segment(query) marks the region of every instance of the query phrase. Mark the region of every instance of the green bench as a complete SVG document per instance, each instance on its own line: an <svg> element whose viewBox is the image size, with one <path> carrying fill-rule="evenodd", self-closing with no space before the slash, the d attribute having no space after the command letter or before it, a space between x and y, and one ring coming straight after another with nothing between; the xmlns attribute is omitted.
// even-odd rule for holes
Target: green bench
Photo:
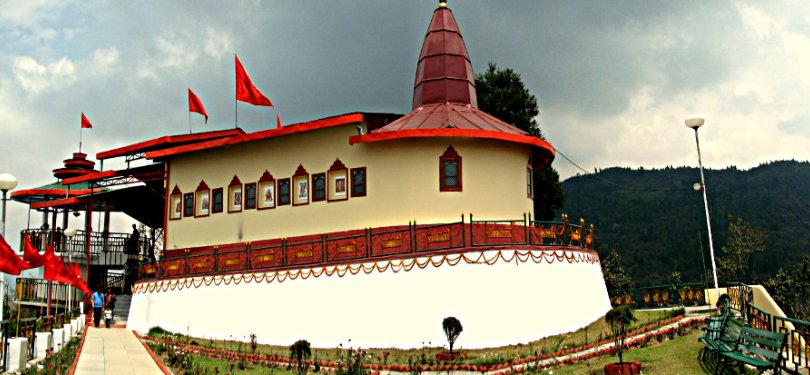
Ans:
<svg viewBox="0 0 810 375"><path fill-rule="evenodd" d="M707 352L712 354L722 352L733 351L739 338L741 330L746 324L732 317L728 313L720 316L710 318L708 326L703 329L703 335L697 340L703 343L705 347L701 357L701 361L705 359Z"/></svg>
<svg viewBox="0 0 810 375"><path fill-rule="evenodd" d="M776 373L780 373L781 352L786 343L787 335L783 333L762 330L746 326L742 326L739 336L733 351L717 351L720 355L715 372L715 374L727 358L737 362L741 367L745 364L752 366L761 371L770 369Z"/></svg>

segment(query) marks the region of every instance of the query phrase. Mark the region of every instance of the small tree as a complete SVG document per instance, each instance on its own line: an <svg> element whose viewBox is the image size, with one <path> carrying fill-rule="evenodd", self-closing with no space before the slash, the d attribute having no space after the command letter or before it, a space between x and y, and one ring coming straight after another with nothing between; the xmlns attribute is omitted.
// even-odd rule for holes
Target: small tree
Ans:
<svg viewBox="0 0 810 375"><path fill-rule="evenodd" d="M622 263L620 255L616 249L612 249L610 253L601 263L606 286L608 290L625 289L630 288L632 284L632 280L626 271Z"/></svg>
<svg viewBox="0 0 810 375"><path fill-rule="evenodd" d="M627 330L631 324L635 319L633 315L632 310L629 306L624 305L613 308L606 313L605 319L611 329L611 331L614 336L614 343L619 360L619 364L623 364L623 353Z"/></svg>
<svg viewBox="0 0 810 375"><path fill-rule="evenodd" d="M304 364L304 359L310 357L311 355L310 343L305 340L297 340L294 344L290 346L290 359L296 361L296 373L300 375L305 375L308 370L308 365Z"/></svg>
<svg viewBox="0 0 810 375"><path fill-rule="evenodd" d="M764 252L766 248L765 240L767 236L765 232L755 229L752 224L740 218L729 215L729 223L728 227L729 235L726 243L721 249L721 254L717 260L717 266L720 280L730 281L757 282L757 277L756 270L751 270L752 266L751 257L755 254Z"/></svg>
<svg viewBox="0 0 810 375"><path fill-rule="evenodd" d="M447 338L449 344L450 354L454 353L453 352L453 347L455 342L460 334L463 330L462 325L458 319L454 317L448 317L443 320L442 324L443 330Z"/></svg>

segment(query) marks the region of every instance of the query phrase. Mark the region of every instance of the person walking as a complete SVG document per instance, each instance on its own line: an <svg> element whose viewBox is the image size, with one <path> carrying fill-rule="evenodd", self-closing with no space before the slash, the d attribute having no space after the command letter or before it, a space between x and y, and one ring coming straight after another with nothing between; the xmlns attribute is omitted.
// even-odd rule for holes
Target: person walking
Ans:
<svg viewBox="0 0 810 375"><path fill-rule="evenodd" d="M114 307L115 307L116 297L115 293L113 292L111 288L108 288L107 292L108 292L106 296L105 297L106 305L106 309L108 309L111 311L111 315L110 319L113 319Z"/></svg>
<svg viewBox="0 0 810 375"><path fill-rule="evenodd" d="M93 313L94 325L97 329L99 327L103 312L102 313L105 302L105 296L103 292L102 294L101 288L97 286L96 291L92 294L93 306Z"/></svg>

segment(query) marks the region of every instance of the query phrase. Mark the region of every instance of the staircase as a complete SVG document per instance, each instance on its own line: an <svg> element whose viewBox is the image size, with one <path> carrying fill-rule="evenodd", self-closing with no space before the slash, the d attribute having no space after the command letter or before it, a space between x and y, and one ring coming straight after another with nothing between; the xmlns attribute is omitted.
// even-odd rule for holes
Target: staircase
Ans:
<svg viewBox="0 0 810 375"><path fill-rule="evenodd" d="M126 326L131 302L132 295L121 295L116 295L115 308L113 312L113 325L118 326L122 325Z"/></svg>

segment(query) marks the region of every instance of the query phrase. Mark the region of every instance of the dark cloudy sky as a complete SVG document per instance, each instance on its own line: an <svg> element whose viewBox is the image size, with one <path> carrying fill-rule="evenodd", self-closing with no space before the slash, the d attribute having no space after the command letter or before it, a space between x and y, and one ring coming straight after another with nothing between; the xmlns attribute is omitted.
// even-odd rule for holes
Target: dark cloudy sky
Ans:
<svg viewBox="0 0 810 375"><path fill-rule="evenodd" d="M122 1L0 0L0 171L15 174L22 189L54 181L50 171L77 149L81 111L88 115L95 128L84 132L84 151L90 154L158 136L188 132L187 87L197 92L211 116L207 126L197 114L191 118L195 131L234 127L234 53L238 54L256 85L276 104L276 109L239 104L239 126L250 132L274 126L277 109L286 124L355 111L407 113L410 107L416 60L436 1ZM683 119L695 113L707 118L700 132L705 165L716 169L732 165L747 168L773 159L810 159L810 1L449 1L471 54L475 72L482 72L490 61L517 71L540 102L539 124L552 145L587 169L621 166L646 168L697 164L693 132L683 126ZM26 207L11 202L9 231L24 227ZM559 156L553 164L565 178L578 171Z"/></svg>

